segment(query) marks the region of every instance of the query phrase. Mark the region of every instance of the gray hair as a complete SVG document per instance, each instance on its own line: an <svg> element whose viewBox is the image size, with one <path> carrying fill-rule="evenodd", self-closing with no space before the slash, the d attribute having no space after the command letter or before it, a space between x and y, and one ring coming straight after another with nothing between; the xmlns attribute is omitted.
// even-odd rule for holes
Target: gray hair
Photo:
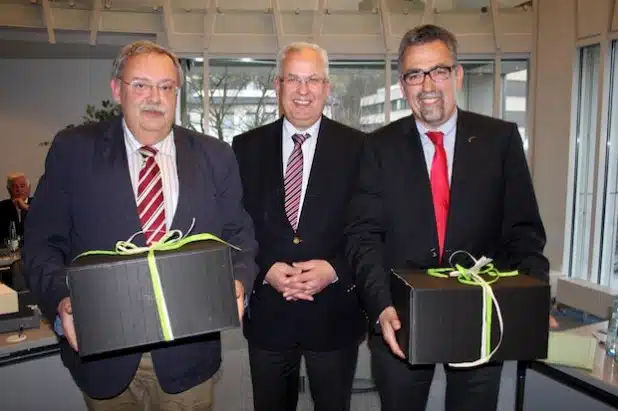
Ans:
<svg viewBox="0 0 618 411"><path fill-rule="evenodd" d="M458 59L457 53L458 45L455 35L451 32L441 27L434 25L422 25L414 28L405 33L400 43L398 58L398 65L400 74L403 66L403 58L406 51L409 47L423 45L437 41L443 42L450 51L454 64L456 64Z"/></svg>
<svg viewBox="0 0 618 411"><path fill-rule="evenodd" d="M287 58L288 54L293 53L300 52L306 49L310 49L316 51L321 58L324 66L324 72L327 79L329 75L329 62L328 55L325 49L322 48L316 44L312 43L304 42L295 42L286 46L278 53L276 70L278 76L282 76L283 61Z"/></svg>
<svg viewBox="0 0 618 411"><path fill-rule="evenodd" d="M7 175L7 189L11 187L11 186L14 181L15 180L19 178L25 178L28 185L29 186L30 186L30 182L26 176L23 172L14 172Z"/></svg>
<svg viewBox="0 0 618 411"><path fill-rule="evenodd" d="M122 79L124 69L128 58L144 54L160 54L168 56L176 66L178 87L182 86L184 79L184 72L176 55L172 52L164 47L147 40L138 40L124 47L114 61L112 69L112 79Z"/></svg>

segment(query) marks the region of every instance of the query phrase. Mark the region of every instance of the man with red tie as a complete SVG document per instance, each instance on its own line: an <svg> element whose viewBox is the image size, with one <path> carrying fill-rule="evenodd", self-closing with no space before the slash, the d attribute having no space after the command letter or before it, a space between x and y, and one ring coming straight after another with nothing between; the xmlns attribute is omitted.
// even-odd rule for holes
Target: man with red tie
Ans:
<svg viewBox="0 0 618 411"><path fill-rule="evenodd" d="M240 248L232 253L239 317L244 313L244 293L250 293L257 270L254 259L256 245L251 222L241 203L242 192L237 164L231 148L222 141L174 125L177 95L185 78L178 58L167 49L147 41L137 41L123 48L114 62L110 84L114 98L122 107L122 116L102 122L66 129L56 135L47 156L45 171L37 190L38 199L29 210L23 254L27 277L44 315L55 324L63 362L81 390L89 411L151 410L156 411L179 410L207 411L212 409L213 376L221 364L221 345L219 333L88 359L79 358L71 305L66 278L67 266L77 255L90 250L113 250L117 241L126 239L139 232L134 241L137 246L147 246L159 241L167 231L193 229L193 233L210 233Z"/></svg>
<svg viewBox="0 0 618 411"><path fill-rule="evenodd" d="M347 232L347 255L355 268L357 289L375 329L369 340L375 381L379 390L383 411L424 410L436 366L410 366L396 341L395 333L401 326L390 295L389 274L391 268L408 268L421 269L449 266L449 257L457 250L463 250L478 258L482 256L493 258L502 270L515 269L548 281L549 263L543 255L545 236L519 132L515 124L457 109L456 94L462 84L463 70L457 59L457 43L453 34L441 27L426 25L411 29L402 39L399 51L400 86L413 114L394 122L368 136L361 161L359 181L352 198ZM445 366L447 380L446 411L496 410L502 364L489 364L470 369L455 369Z"/></svg>
<svg viewBox="0 0 618 411"><path fill-rule="evenodd" d="M245 318L244 329L248 342L255 411L295 411L298 399L300 362L304 356L315 411L349 411L352 386L359 344L366 331L366 323L355 292L352 272L345 256L344 233L346 211L362 148L363 133L332 120L322 115L330 89L327 52L315 44L295 43L283 48L279 55L275 88L285 114L281 119L236 137L232 144L238 160L244 193L244 203L253 220L259 247L257 258L259 272Z"/></svg>

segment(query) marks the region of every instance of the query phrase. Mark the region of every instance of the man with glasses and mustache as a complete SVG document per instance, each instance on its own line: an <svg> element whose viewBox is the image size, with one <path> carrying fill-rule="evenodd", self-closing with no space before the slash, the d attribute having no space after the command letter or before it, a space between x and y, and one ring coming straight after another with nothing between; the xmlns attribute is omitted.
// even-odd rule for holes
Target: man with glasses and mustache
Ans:
<svg viewBox="0 0 618 411"><path fill-rule="evenodd" d="M152 245L168 231L176 229L186 232L194 224L192 233L211 233L243 250L232 253L239 317L243 316L245 292L250 293L257 270L254 259L256 246L250 217L242 208L242 190L236 161L230 146L221 141L174 125L177 95L184 79L183 71L176 56L164 48L148 41L138 41L123 48L113 65L111 87L114 98L122 107L122 116L106 121L63 130L55 137L47 157L45 171L37 190L38 200L30 208L23 256L30 285L46 317L55 324L54 328L60 339L61 357L83 394L89 410L212 410L213 378L221 363L221 346L219 333L144 350L132 350L95 359L80 359L66 278L67 263L87 250L113 250L117 241L127 239L137 232L142 232L133 241L138 246Z"/></svg>
<svg viewBox="0 0 618 411"><path fill-rule="evenodd" d="M279 55L275 88L284 113L281 119L236 137L233 145L239 164L244 193L244 203L253 220L259 247L257 259L259 272L245 317L244 330L248 341L255 411L295 411L298 399L300 362L304 356L315 411L348 411L359 345L366 329L366 324L355 293L352 273L344 254L344 237L345 213L356 174L364 134L332 120L322 114L330 91L327 52L315 44L295 43L284 48Z"/></svg>
<svg viewBox="0 0 618 411"><path fill-rule="evenodd" d="M433 25L424 25L411 30L404 35L399 48L400 87L412 111L412 115L391 123L367 137L361 162L359 182L351 201L349 223L346 229L348 258L355 268L357 289L375 330L370 337L374 378L380 393L382 411L408 411L425 409L435 366L410 366L396 341L395 332L402 326L391 299L389 273L392 268L426 269L449 266L449 258L456 251L463 250L478 258L485 256L493 259L501 270L515 269L548 282L549 262L542 254L546 239L520 135L515 124L458 109L455 92L462 86L463 70L457 59L457 43L453 33ZM491 363L470 369L445 367L447 383L445 411L496 411L502 364Z"/></svg>

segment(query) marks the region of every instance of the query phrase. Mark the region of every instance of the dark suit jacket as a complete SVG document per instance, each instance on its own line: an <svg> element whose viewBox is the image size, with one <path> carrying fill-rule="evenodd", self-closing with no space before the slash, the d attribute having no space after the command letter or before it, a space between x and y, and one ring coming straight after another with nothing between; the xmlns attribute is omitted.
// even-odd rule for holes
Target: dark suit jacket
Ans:
<svg viewBox="0 0 618 411"><path fill-rule="evenodd" d="M130 178L120 117L109 121L63 130L55 137L47 157L45 171L37 190L37 200L31 207L27 223L23 254L27 276L44 314L50 321L54 320L58 303L69 294L66 283L66 268L74 257L87 250L112 250L118 240L127 239L141 228ZM233 254L234 274L250 293L257 270L254 261L256 243L251 222L241 203L242 192L236 162L231 148L221 141L178 127L174 127L179 190L178 204L171 228L187 231L195 217L194 233L209 232L243 249ZM220 337L217 333L190 342L173 343L151 351L160 385L168 392L182 392L211 377L220 366ZM60 345L62 358L80 388L94 398L105 398L117 395L127 386L136 371L141 354L136 353L83 362L62 338ZM134 241L144 246L144 237L140 234Z"/></svg>
<svg viewBox="0 0 618 411"><path fill-rule="evenodd" d="M296 235L286 217L284 206L284 197L282 155L282 119L234 138L233 147L238 159L244 193L244 203L254 222L259 248L257 259L259 270L244 326L245 334L250 342L265 349L283 350L298 346L315 351L339 349L359 341L366 326L356 293L352 291L354 282L352 272L345 258L343 231L345 223L345 210L350 198L352 185L355 178L363 136L361 132L322 117L314 158ZM314 302L286 301L278 291L263 281L268 270L276 262L292 263L312 259L326 259L336 271L339 280L314 296ZM301 242L294 242L296 236Z"/></svg>
<svg viewBox="0 0 618 411"><path fill-rule="evenodd" d="M448 259L454 251L465 250L477 258L483 255L494 259L499 270L515 269L548 280L549 263L542 253L546 240L520 136L515 124L460 110L458 115L444 258L439 263L437 235L430 183L419 134L412 116L394 122L376 131L367 137L360 168L359 183L351 202L349 221L346 231L348 240L347 254L356 271L358 290L371 318L374 322L385 307L392 305L389 284L389 269L394 268L428 268L448 265Z"/></svg>
<svg viewBox="0 0 618 411"><path fill-rule="evenodd" d="M22 211L21 216L21 222L19 219L16 208L11 199L0 201L0 241L4 241L4 239L9 237L9 226L11 221L15 221L16 231L19 236L23 236L24 230L24 224L28 211ZM32 196L27 200L29 205L32 201Z"/></svg>

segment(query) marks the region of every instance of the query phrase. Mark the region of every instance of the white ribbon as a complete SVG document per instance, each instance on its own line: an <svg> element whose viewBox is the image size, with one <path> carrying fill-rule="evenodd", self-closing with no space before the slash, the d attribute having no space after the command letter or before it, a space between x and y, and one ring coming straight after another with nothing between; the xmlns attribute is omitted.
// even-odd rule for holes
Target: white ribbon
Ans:
<svg viewBox="0 0 618 411"><path fill-rule="evenodd" d="M458 253L465 253L476 263L470 268L464 268L464 274L458 270L453 270L448 275L452 277L458 277L465 274L473 279L475 283L483 289L482 319L481 342L480 354L479 359L471 362L453 363L449 363L449 366L459 368L466 368L475 367L489 362L500 346L502 341L504 326L500 307L490 284L479 275L479 271L492 262L492 259L483 256L477 260L471 255L464 251L457 251L450 256L449 261L452 267L451 258ZM485 318L487 313L487 305L493 303L499 323L499 339L497 345L489 352L490 344L486 344L491 332L491 318Z"/></svg>

